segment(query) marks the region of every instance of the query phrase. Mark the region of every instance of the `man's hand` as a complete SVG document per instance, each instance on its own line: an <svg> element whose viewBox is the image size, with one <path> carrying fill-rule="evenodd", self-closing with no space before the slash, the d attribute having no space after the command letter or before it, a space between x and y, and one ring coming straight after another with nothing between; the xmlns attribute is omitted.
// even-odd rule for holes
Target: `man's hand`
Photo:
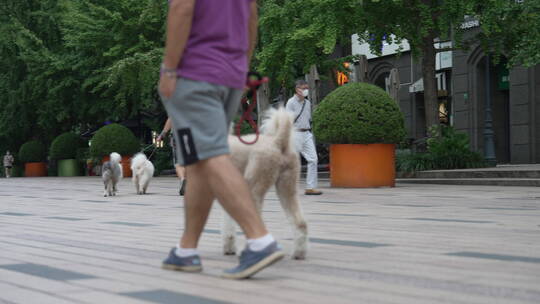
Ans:
<svg viewBox="0 0 540 304"><path fill-rule="evenodd" d="M164 73L163 73L160 78L158 89L160 93L163 97L168 99L171 98L174 92L176 86L177 80L177 78L168 76Z"/></svg>

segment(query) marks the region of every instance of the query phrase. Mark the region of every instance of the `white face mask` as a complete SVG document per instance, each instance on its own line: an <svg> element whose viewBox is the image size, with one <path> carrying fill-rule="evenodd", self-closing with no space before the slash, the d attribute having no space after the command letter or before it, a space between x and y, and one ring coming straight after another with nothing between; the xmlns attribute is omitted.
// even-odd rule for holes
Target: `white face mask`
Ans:
<svg viewBox="0 0 540 304"><path fill-rule="evenodd" d="M308 89L304 89L303 91L302 89L302 93L304 97L308 97L309 91Z"/></svg>

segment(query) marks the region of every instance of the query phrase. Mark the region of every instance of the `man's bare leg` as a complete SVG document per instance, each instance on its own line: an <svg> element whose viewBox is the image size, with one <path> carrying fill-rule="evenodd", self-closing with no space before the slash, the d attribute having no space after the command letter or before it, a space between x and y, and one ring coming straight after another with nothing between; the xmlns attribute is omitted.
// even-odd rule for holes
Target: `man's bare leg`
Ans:
<svg viewBox="0 0 540 304"><path fill-rule="evenodd" d="M259 238L268 234L263 222L256 209L247 184L240 172L233 164L229 155L221 155L201 162L202 167L202 171L212 192L217 198L222 206L239 225L248 239L254 239Z"/></svg>
<svg viewBox="0 0 540 304"><path fill-rule="evenodd" d="M186 173L185 175L186 169L186 168L180 165L176 164L175 167L177 177L181 180L185 179Z"/></svg>
<svg viewBox="0 0 540 304"><path fill-rule="evenodd" d="M190 182L186 186L187 188L184 201L185 229L179 245L183 248L197 248L198 242L207 220L213 201L215 197L207 185L207 179L202 168L204 161L188 166L186 168L190 175Z"/></svg>

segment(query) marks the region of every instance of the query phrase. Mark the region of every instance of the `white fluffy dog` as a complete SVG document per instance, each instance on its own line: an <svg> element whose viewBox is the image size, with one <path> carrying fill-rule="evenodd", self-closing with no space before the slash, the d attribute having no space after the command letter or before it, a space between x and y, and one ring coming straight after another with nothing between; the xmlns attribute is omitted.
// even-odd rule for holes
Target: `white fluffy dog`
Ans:
<svg viewBox="0 0 540 304"><path fill-rule="evenodd" d="M282 207L293 226L294 234L294 244L293 259L305 259L308 243L307 226L297 196L297 185L300 174L300 161L299 156L294 147L293 116L283 108L277 110L271 109L267 114L267 118L262 128L263 132L256 143L252 145L241 143L236 136L229 136L229 143L233 162L240 170L247 181L257 209L261 214L265 194L274 184ZM235 223L225 211L222 233L224 254L236 254L235 237ZM250 141L254 139L253 135L249 135L245 138Z"/></svg>
<svg viewBox="0 0 540 304"><path fill-rule="evenodd" d="M116 195L117 189L117 185L123 175L122 168L120 164L121 160L121 155L113 151L110 155L110 160L104 163L102 167L102 179L104 183L105 190L104 191L104 197Z"/></svg>
<svg viewBox="0 0 540 304"><path fill-rule="evenodd" d="M145 194L151 179L154 173L154 167L151 161L149 161L144 153L138 153L131 159L132 181L135 186L137 194Z"/></svg>

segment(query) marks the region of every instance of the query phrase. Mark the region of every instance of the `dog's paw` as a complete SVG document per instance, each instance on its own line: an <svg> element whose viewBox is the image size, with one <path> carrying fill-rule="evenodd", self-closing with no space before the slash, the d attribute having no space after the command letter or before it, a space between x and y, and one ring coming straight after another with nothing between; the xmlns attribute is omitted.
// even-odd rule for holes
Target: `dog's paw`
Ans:
<svg viewBox="0 0 540 304"><path fill-rule="evenodd" d="M224 255L235 255L236 253L236 247L234 244L234 238L232 238L227 240L226 240L224 245L223 247L223 251Z"/></svg>
<svg viewBox="0 0 540 304"><path fill-rule="evenodd" d="M293 259L298 260L305 260L306 258L306 253L307 255L306 251L295 251L292 256Z"/></svg>

